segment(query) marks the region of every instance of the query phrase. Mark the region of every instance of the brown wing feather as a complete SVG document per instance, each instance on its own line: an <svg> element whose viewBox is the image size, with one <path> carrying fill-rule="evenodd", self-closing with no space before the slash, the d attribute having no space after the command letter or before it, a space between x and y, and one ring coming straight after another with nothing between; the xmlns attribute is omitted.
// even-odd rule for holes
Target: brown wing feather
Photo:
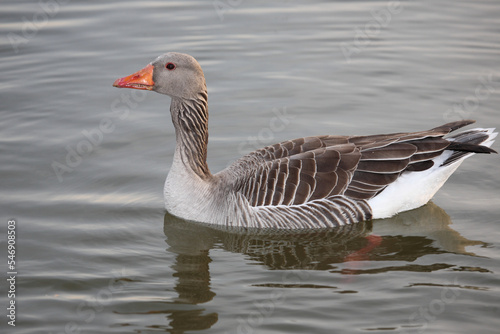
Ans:
<svg viewBox="0 0 500 334"><path fill-rule="evenodd" d="M433 166L432 159L439 156L451 143L442 137L452 131L472 123L474 121L466 120L445 124L427 131L366 136L321 136L300 138L279 143L254 152L237 161L245 171L246 178L240 178L242 192L252 206L296 205L336 195L344 195L355 200L368 199L379 193L406 171L423 171Z"/></svg>
<svg viewBox="0 0 500 334"><path fill-rule="evenodd" d="M342 194L347 187L361 156L359 151L354 144L348 144L346 138L335 137L335 142L341 144L334 146L327 147L322 137L307 137L274 145L257 152L265 161L251 178L254 184L246 186L243 192L252 206L271 205L293 205L302 204L315 199L319 199L335 195ZM332 138L328 136L323 138L331 142Z"/></svg>
<svg viewBox="0 0 500 334"><path fill-rule="evenodd" d="M427 131L362 137L354 137L354 141L364 145L361 151L362 155L356 171L348 188L345 193L346 196L356 199L369 199L381 192L388 185L393 182L404 172L427 170L434 165L432 159L440 155L450 145L450 141L442 138L446 134L461 127L471 124L474 121L466 120L446 124Z"/></svg>

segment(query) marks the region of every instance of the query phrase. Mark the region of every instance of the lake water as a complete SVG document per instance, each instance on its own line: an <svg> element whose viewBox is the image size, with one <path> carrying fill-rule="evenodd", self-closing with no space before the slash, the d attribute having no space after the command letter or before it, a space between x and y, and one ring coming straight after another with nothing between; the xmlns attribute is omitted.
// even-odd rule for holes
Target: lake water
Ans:
<svg viewBox="0 0 500 334"><path fill-rule="evenodd" d="M0 44L0 121L0 163L1 260L2 333L354 333L497 333L500 326L500 189L499 155L477 156L468 159L428 205L394 217L333 230L290 233L224 231L181 221L165 213L163 206L163 183L173 157L175 136L168 111L169 97L111 87L114 80L139 70L164 51L188 52L199 60L207 77L210 117L209 166L214 173L251 150L283 140L310 135L333 134L366 134L421 130L463 118L474 118L482 127L500 127L500 4L497 0L459 1L252 1L237 0L195 1L116 1L96 2L60 0L22 1L7 0L1 3ZM8 220L15 220L15 286L8 279ZM8 325L8 302L15 300L15 327ZM13 286L16 297L7 297Z"/></svg>

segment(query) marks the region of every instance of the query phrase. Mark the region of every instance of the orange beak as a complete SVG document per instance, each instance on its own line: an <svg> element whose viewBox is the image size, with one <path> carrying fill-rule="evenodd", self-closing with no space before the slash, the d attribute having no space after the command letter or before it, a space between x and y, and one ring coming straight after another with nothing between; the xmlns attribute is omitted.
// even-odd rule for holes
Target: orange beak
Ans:
<svg viewBox="0 0 500 334"><path fill-rule="evenodd" d="M143 90L152 90L154 85L153 76L153 69L155 68L150 64L141 70L133 74L116 80L113 84L114 87L123 88L129 88Z"/></svg>

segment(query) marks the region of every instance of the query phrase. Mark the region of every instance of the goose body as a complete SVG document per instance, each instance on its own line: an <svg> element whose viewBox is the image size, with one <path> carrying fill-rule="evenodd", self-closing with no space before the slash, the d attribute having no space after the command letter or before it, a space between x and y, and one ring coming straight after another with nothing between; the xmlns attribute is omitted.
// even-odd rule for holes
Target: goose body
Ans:
<svg viewBox="0 0 500 334"><path fill-rule="evenodd" d="M478 128L455 134L450 133L475 121L465 120L449 123L426 131L365 136L319 136L300 138L279 143L247 154L219 173L212 174L207 165L208 120L206 84L201 67L193 57L178 53L168 53L159 57L140 71L115 81L114 87L150 90L171 96L170 110L176 133L176 146L172 166L166 180L164 190L165 207L171 214L187 220L219 225L258 228L278 228L295 229L335 227L371 219L384 218L421 206L429 201L464 159L476 153L495 153L490 147L497 134L493 129Z"/></svg>

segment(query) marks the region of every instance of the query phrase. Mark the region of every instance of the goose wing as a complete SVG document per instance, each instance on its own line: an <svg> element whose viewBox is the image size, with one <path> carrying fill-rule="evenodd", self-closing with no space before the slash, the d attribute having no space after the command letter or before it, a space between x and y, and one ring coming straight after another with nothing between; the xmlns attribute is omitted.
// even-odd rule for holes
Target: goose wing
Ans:
<svg viewBox="0 0 500 334"><path fill-rule="evenodd" d="M406 171L422 171L432 167L434 163L432 159L440 155L452 143L442 137L454 130L474 122L466 120L446 124L430 130L410 133L400 133L366 136L321 136L300 138L283 142L257 150L239 159L227 170L233 174L238 174L236 188L248 201L251 206L274 206L283 205L287 206L303 204L314 200L323 199L338 195L342 195L354 200L366 200L374 197Z"/></svg>

